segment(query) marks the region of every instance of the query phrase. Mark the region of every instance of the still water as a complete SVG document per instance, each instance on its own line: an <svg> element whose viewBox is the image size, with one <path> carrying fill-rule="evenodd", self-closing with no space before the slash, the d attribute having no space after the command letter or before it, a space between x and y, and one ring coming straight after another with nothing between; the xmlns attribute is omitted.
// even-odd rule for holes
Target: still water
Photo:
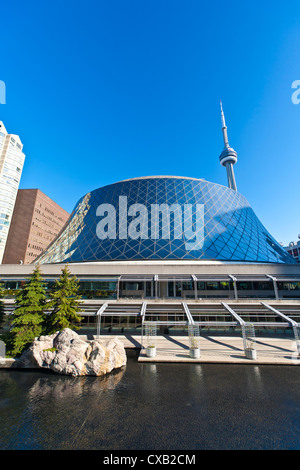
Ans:
<svg viewBox="0 0 300 470"><path fill-rule="evenodd" d="M300 369L295 366L283 366L168 364L140 364L132 354L125 368L104 378L90 377L76 378L61 376L45 371L0 371L0 449L37 449L170 450L223 449L300 449Z"/></svg>

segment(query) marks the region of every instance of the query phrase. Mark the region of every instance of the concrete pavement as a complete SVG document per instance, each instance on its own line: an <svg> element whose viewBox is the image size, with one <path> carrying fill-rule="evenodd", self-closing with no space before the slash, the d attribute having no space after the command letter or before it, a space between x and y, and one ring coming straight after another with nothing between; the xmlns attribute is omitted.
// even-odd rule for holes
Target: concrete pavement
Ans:
<svg viewBox="0 0 300 470"><path fill-rule="evenodd" d="M189 341L188 336L175 336L163 335L156 338L156 349L157 353L155 358L150 358L146 357L145 348L140 351L138 362L159 362L182 363L186 362L193 363L214 363L247 364L293 365L299 365L300 361L297 351L295 342L293 337L284 338L280 337L256 337L257 360L249 360L245 356L242 337L234 336L200 336L200 347L201 355L199 359L190 358L189 351ZM121 335L119 337L124 343L125 349L140 348L141 344L141 336ZM109 336L101 336L101 338L109 338Z"/></svg>

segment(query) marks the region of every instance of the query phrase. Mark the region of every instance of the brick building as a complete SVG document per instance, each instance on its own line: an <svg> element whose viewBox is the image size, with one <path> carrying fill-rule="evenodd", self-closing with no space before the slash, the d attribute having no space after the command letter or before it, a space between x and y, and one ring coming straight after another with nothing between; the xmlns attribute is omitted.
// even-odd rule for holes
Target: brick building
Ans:
<svg viewBox="0 0 300 470"><path fill-rule="evenodd" d="M28 264L32 263L49 245L61 230L69 218L69 214L51 199L38 189L21 189L18 192L3 259L2 264L17 264L21 263Z"/></svg>

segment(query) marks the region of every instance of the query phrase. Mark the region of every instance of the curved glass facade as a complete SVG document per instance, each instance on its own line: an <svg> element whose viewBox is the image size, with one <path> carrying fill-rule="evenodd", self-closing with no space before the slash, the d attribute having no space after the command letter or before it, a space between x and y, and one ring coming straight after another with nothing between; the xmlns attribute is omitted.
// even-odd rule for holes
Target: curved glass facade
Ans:
<svg viewBox="0 0 300 470"><path fill-rule="evenodd" d="M76 205L65 228L47 250L35 262L46 263L128 260L212 260L263 263L294 263L293 258L281 247L260 222L247 201L241 194L224 186L198 179L178 177L159 177L137 178L120 182L97 189L84 196Z"/></svg>

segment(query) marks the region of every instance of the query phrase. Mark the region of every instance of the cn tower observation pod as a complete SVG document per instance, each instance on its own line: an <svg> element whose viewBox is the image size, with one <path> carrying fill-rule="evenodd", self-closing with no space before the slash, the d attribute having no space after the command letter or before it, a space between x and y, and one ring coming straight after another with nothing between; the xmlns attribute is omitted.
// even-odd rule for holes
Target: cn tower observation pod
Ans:
<svg viewBox="0 0 300 470"><path fill-rule="evenodd" d="M76 205L65 227L48 248L34 263L70 263L110 261L159 260L217 260L223 262L266 263L295 263L295 261L268 232L257 217L246 199L234 189L196 178L171 176L150 176L121 181L95 190L82 197Z"/></svg>

